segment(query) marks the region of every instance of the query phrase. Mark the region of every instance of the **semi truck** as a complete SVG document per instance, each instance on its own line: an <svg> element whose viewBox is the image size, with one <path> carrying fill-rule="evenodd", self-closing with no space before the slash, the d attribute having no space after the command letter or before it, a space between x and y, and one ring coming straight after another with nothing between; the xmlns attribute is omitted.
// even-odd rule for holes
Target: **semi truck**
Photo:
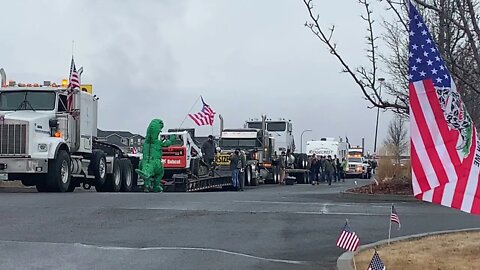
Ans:
<svg viewBox="0 0 480 270"><path fill-rule="evenodd" d="M268 136L273 138L275 142L274 153L275 154L279 155L283 152L291 152L295 157L296 162L295 167L298 169L307 169L308 165L308 158L306 154L302 153L297 153L296 148L295 141L293 133L293 125L292 121L285 118L271 119L273 118L265 118L265 129L268 134ZM262 129L262 119L252 118L246 121L244 127L247 128Z"/></svg>
<svg viewBox="0 0 480 270"><path fill-rule="evenodd" d="M244 169L245 173L245 184L248 185L255 186L259 184L268 182L275 183L279 183L279 169L274 156L274 151L275 143L274 138L268 136L263 129L244 128L242 129L226 129L221 132L219 143L220 150L216 158L217 171L229 171L230 155L237 149L239 149L245 153L247 163Z"/></svg>
<svg viewBox="0 0 480 270"><path fill-rule="evenodd" d="M365 159L363 155L364 151L362 147L352 147L348 149L347 162L347 166L346 175L351 176L362 178L366 179L371 177L371 167Z"/></svg>
<svg viewBox="0 0 480 270"><path fill-rule="evenodd" d="M221 150L216 161L220 168L228 168L229 161L229 157L235 149L239 149L245 152L247 163L245 170L245 183L248 185L257 185L260 183L279 183L280 178L279 161L281 153L294 149L293 138L290 121L277 121L273 122L263 115L261 121L253 120L247 121L243 129L226 129L221 132L219 144ZM287 175L294 177L298 183L309 183L309 176L307 168L307 160L306 155L298 154L294 153L295 159L294 167L286 169ZM280 138L280 148L277 144L277 138ZM268 128L270 123L271 127L269 132ZM284 142L282 138L287 138Z"/></svg>
<svg viewBox="0 0 480 270"><path fill-rule="evenodd" d="M97 132L97 115L98 97L89 91L68 91L66 79L59 84L46 81L42 83L28 84L6 81L6 76L3 68L0 72L2 78L0 90L0 174L7 174L9 180L19 180L26 186L35 186L39 192L73 192L76 187L82 186L87 189L93 186L99 192L109 191L114 192L121 191L128 192L141 183L134 170L138 166L140 155L129 155L125 153L117 146L96 140Z"/></svg>

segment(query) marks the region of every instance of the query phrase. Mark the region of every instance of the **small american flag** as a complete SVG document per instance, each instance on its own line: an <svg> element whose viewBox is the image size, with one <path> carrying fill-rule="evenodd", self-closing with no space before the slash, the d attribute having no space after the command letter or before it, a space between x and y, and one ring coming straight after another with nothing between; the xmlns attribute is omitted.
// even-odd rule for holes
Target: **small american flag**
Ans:
<svg viewBox="0 0 480 270"><path fill-rule="evenodd" d="M339 247L344 249L348 251L356 251L359 245L360 241L359 237L352 231L348 225L348 222L346 222L341 234L338 239L336 245Z"/></svg>
<svg viewBox="0 0 480 270"><path fill-rule="evenodd" d="M399 230L401 226L401 225L399 217L393 204L391 208L390 222L397 223L398 225Z"/></svg>
<svg viewBox="0 0 480 270"><path fill-rule="evenodd" d="M386 268L384 264L381 260L376 250L369 265L368 270L386 270Z"/></svg>
<svg viewBox="0 0 480 270"><path fill-rule="evenodd" d="M72 56L71 64L69 80L69 84L68 86L69 92L67 98L67 111L71 112L73 111L74 97L74 93L75 89L79 89L80 87L80 82L78 73L76 69L75 64L73 57Z"/></svg>
<svg viewBox="0 0 480 270"><path fill-rule="evenodd" d="M203 105L202 109L200 112L193 114L190 113L189 116L198 126L208 125L213 126L214 118L215 114L216 114L210 106L204 102L203 97L201 98Z"/></svg>

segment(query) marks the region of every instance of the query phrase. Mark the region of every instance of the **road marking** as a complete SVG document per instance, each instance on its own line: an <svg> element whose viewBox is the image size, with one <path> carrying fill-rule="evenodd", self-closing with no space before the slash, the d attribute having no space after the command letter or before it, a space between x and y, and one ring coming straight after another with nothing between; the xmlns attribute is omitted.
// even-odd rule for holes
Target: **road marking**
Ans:
<svg viewBox="0 0 480 270"><path fill-rule="evenodd" d="M235 203L241 203L270 204L278 204L299 205L310 205L331 206L336 206L347 207L361 205L369 204L370 206L379 207L391 207L391 203L332 203L310 202L298 202L276 201L240 201L236 200L238 201L232 201Z"/></svg>
<svg viewBox="0 0 480 270"><path fill-rule="evenodd" d="M291 264L295 264L297 265L310 263L306 261L287 260L281 259L275 259L267 258L236 252L220 249L209 248L191 247L147 247L143 248L125 247L106 246L92 245L77 243L73 245L76 245L89 248L95 248L105 250L124 250L145 251L168 250L199 251L214 252L243 257L264 261L280 263Z"/></svg>
<svg viewBox="0 0 480 270"><path fill-rule="evenodd" d="M328 212L293 212L296 214L301 214L320 215L347 215L364 216L385 216L385 214L366 213L345 212L330 212L326 211Z"/></svg>

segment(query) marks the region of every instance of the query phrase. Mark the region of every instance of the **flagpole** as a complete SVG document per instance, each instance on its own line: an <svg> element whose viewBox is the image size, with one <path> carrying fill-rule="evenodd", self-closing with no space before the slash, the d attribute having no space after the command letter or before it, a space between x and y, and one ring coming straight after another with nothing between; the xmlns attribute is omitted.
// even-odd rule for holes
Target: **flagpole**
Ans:
<svg viewBox="0 0 480 270"><path fill-rule="evenodd" d="M180 129L183 125L188 116L188 115L192 110L194 107L198 102L198 101L201 97L201 94L196 100L187 113L185 117L181 123L178 129Z"/></svg>
<svg viewBox="0 0 480 270"><path fill-rule="evenodd" d="M392 204L390 217L389 218L389 225L388 240L388 245L390 245L391 234L391 230L392 224L391 218L393 211L392 212L393 208L393 204Z"/></svg>
<svg viewBox="0 0 480 270"><path fill-rule="evenodd" d="M354 269L357 270L355 259L355 253L353 253L353 261Z"/></svg>

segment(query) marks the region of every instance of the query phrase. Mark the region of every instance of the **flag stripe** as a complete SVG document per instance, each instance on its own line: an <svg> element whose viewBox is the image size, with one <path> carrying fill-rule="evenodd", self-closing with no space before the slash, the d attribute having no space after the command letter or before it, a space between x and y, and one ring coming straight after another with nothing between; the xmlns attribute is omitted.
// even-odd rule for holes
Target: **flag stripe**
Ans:
<svg viewBox="0 0 480 270"><path fill-rule="evenodd" d="M424 146L422 149L425 149L431 162L433 168L437 177L435 185L430 184L430 186L435 187L439 185L444 184L448 182L448 178L443 164L439 156L434 142L423 113L422 108L418 99L416 86L419 84L417 83L411 85L410 90L410 101L412 109L412 113L414 117L412 119L414 127L413 133L417 131L416 127L417 127ZM418 139L417 134L413 134L414 140ZM422 85L424 83L420 82Z"/></svg>
<svg viewBox="0 0 480 270"><path fill-rule="evenodd" d="M467 176L463 177L460 178L456 184L455 189L455 191L451 207L458 209L461 209L462 203L466 194L466 190L468 179L469 181L470 172L472 171L473 159L475 155L474 154L470 154L464 162L467 166L466 171L468 172ZM470 150L471 153L474 153L476 148L476 140L473 140ZM475 128L473 131L475 132Z"/></svg>
<svg viewBox="0 0 480 270"><path fill-rule="evenodd" d="M425 165L430 165L430 171L431 169L432 171L430 162L421 163L420 158L416 149L416 144L412 139L411 146L411 163L412 169L415 174L417 177L417 181L420 188L421 192L424 192L429 190L434 187L431 187L426 175L426 171L424 168ZM424 161L426 159L425 155L421 155ZM414 129L412 126L411 131L412 133ZM436 177L434 174L433 175ZM416 195L418 194L413 194Z"/></svg>

